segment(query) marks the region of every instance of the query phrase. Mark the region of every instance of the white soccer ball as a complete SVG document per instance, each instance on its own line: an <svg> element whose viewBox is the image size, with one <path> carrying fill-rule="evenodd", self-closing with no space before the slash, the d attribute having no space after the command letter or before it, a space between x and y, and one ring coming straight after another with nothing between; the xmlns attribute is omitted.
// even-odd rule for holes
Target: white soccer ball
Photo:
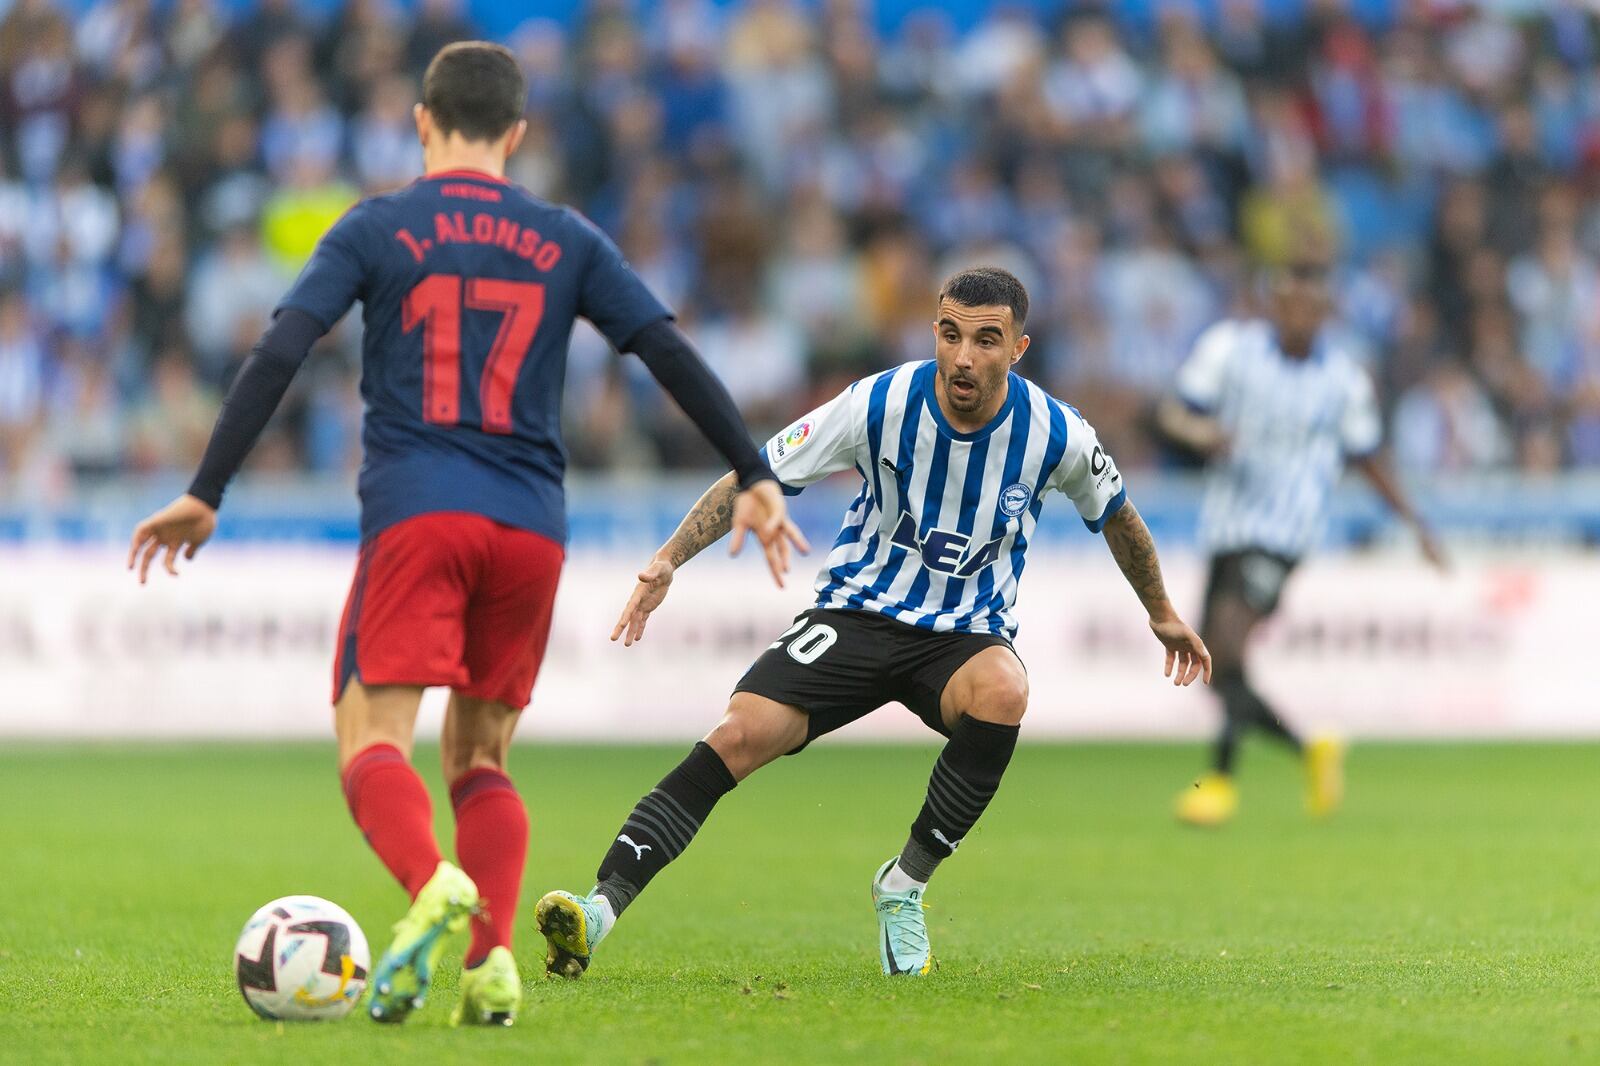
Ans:
<svg viewBox="0 0 1600 1066"><path fill-rule="evenodd" d="M248 921L236 944L234 964L238 986L247 1003L262 1018L277 1020L329 1020L344 1017L363 995L371 965L370 950L362 929L346 911L323 898L302 895L281 898L264 905Z"/></svg>

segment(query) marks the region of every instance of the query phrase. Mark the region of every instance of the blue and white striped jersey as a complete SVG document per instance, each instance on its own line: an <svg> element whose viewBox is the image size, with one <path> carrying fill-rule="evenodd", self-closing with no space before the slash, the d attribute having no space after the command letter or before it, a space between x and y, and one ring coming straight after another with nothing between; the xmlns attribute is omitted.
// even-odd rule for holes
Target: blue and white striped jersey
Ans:
<svg viewBox="0 0 1600 1066"><path fill-rule="evenodd" d="M816 583L819 608L870 610L930 630L1015 635L1012 611L1029 541L1049 490L1070 496L1087 526L1096 533L1126 500L1122 477L1079 412L1012 372L1006 399L998 415L978 432L960 433L950 427L935 398L935 362L914 362L856 382L844 393L802 418L766 444L763 453L790 495L834 472L855 469L863 480Z"/></svg>
<svg viewBox="0 0 1600 1066"><path fill-rule="evenodd" d="M1325 522L1329 498L1347 459L1370 454L1381 444L1381 418L1370 376L1358 360L1323 333L1307 359L1288 358L1278 347L1271 324L1263 320L1223 320L1202 333L1177 377L1177 396L1191 408L1219 419L1231 438L1230 451L1209 465L1199 533L1202 544L1213 553L1259 548L1297 559L1316 544Z"/></svg>

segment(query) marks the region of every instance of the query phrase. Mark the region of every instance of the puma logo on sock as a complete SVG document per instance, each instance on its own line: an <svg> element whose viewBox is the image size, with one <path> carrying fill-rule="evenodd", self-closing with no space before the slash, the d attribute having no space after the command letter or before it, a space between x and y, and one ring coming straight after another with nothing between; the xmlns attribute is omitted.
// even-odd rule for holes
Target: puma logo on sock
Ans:
<svg viewBox="0 0 1600 1066"><path fill-rule="evenodd" d="M623 834L617 838L618 842L624 843L634 849L636 853L636 860L642 861L644 851L652 850L652 845L641 845L632 840L630 836Z"/></svg>

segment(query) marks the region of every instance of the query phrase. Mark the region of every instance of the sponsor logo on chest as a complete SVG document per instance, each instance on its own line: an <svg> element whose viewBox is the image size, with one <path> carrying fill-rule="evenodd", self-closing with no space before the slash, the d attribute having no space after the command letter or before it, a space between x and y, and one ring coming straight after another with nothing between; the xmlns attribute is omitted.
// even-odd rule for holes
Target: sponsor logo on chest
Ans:
<svg viewBox="0 0 1600 1066"><path fill-rule="evenodd" d="M892 544L919 554L924 565L934 571L963 578L975 575L998 560L1007 534L1002 535L974 549L971 536L957 531L933 528L919 539L917 522L908 512L902 512L890 539Z"/></svg>

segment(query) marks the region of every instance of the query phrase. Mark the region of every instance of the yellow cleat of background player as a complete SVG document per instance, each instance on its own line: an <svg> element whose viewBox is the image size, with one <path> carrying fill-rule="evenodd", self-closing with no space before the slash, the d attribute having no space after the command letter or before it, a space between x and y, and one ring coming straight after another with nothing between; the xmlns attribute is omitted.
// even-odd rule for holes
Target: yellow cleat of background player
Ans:
<svg viewBox="0 0 1600 1066"><path fill-rule="evenodd" d="M1231 820L1238 808L1238 790L1229 775L1215 772L1203 775L1177 796L1176 815L1182 821L1193 825L1210 827L1219 826Z"/></svg>
<svg viewBox="0 0 1600 1066"><path fill-rule="evenodd" d="M1344 794L1344 772L1343 765L1346 746L1343 741L1331 736L1321 736L1310 741L1304 748L1304 760L1307 777L1306 803L1308 812L1316 817L1325 817L1335 812L1342 802Z"/></svg>

